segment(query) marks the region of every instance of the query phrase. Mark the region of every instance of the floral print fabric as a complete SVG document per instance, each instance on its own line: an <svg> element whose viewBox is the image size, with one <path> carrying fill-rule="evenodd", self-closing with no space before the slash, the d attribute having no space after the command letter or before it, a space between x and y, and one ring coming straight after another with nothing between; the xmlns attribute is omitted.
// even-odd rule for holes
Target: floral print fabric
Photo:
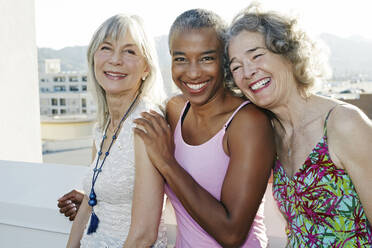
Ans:
<svg viewBox="0 0 372 248"><path fill-rule="evenodd" d="M312 151L299 171L291 179L287 176L279 160L277 160L274 169L274 173L273 194L280 210L286 219L287 223L286 231L288 240L287 247L299 248L302 247L335 247L339 248L354 247L372 247L372 235L371 226L367 219L364 211L351 179L345 170L337 168L332 161L329 155L327 140L326 123L325 124L324 135L320 141Z"/></svg>

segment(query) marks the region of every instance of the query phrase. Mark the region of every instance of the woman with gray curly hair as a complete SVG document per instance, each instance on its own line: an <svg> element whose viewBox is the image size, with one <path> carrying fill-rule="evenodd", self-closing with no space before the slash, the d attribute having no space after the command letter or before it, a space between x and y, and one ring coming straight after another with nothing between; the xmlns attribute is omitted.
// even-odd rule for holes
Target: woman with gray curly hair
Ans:
<svg viewBox="0 0 372 248"><path fill-rule="evenodd" d="M279 208L287 221L288 247L369 247L372 243L372 230L368 219L372 221L372 163L372 154L370 150L372 142L372 122L361 110L354 106L343 102L314 94L310 90L314 83L324 76L326 66L319 58L315 45L302 30L297 29L296 20L273 12L262 12L255 6L250 6L234 19L228 32L227 54L229 58L228 66L235 83L246 97L258 106L273 112L276 117L273 122L276 137L277 159L274 169L273 193Z"/></svg>

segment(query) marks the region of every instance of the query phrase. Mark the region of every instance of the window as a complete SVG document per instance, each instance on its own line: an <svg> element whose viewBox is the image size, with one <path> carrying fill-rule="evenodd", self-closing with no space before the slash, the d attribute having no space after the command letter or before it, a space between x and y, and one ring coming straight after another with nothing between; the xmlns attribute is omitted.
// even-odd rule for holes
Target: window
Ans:
<svg viewBox="0 0 372 248"><path fill-rule="evenodd" d="M69 88L70 91L73 92L78 92L79 90L78 86L76 85L71 85Z"/></svg>
<svg viewBox="0 0 372 248"><path fill-rule="evenodd" d="M62 76L55 76L54 78L53 76L53 81L56 82L65 82L66 80L66 78Z"/></svg>
<svg viewBox="0 0 372 248"><path fill-rule="evenodd" d="M66 114L66 109L60 109L60 114Z"/></svg>
<svg viewBox="0 0 372 248"><path fill-rule="evenodd" d="M78 77L76 76L70 76L69 78L69 82L78 82Z"/></svg>
<svg viewBox="0 0 372 248"><path fill-rule="evenodd" d="M87 91L87 85L82 85L82 91Z"/></svg>
<svg viewBox="0 0 372 248"><path fill-rule="evenodd" d="M82 100L82 107L85 108L86 106L86 99L84 98L80 99Z"/></svg>
<svg viewBox="0 0 372 248"><path fill-rule="evenodd" d="M51 100L52 104L52 106L57 106L58 104L58 102L56 98L52 98Z"/></svg>
<svg viewBox="0 0 372 248"><path fill-rule="evenodd" d="M82 109L82 113L85 113L83 114L87 113L87 110L86 109Z"/></svg>
<svg viewBox="0 0 372 248"><path fill-rule="evenodd" d="M59 98L60 106L66 106L66 99L62 98L60 100Z"/></svg>
<svg viewBox="0 0 372 248"><path fill-rule="evenodd" d="M58 110L56 109L52 109L52 114L54 115L58 114Z"/></svg>
<svg viewBox="0 0 372 248"><path fill-rule="evenodd" d="M54 86L54 91L57 92L62 92L66 91L66 87L62 85L56 85L58 86Z"/></svg>
<svg viewBox="0 0 372 248"><path fill-rule="evenodd" d="M40 92L47 92L47 88L45 88L41 87L40 90Z"/></svg>
<svg viewBox="0 0 372 248"><path fill-rule="evenodd" d="M82 76L82 82L87 82L87 76Z"/></svg>

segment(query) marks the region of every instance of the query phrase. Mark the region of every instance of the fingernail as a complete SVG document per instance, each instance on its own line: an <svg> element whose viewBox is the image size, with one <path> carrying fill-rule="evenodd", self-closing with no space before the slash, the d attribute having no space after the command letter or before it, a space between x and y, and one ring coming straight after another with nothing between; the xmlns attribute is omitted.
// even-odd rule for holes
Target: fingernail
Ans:
<svg viewBox="0 0 372 248"><path fill-rule="evenodd" d="M66 203L66 204L70 204L71 202L71 200L67 200Z"/></svg>
<svg viewBox="0 0 372 248"><path fill-rule="evenodd" d="M71 206L74 207L76 206L75 203L72 203Z"/></svg>

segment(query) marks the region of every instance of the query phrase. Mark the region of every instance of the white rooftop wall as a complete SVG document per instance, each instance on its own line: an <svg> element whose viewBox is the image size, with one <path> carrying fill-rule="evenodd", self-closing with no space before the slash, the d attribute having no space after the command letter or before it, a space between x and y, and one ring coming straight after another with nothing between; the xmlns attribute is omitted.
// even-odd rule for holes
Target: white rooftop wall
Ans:
<svg viewBox="0 0 372 248"><path fill-rule="evenodd" d="M31 162L42 162L41 150L40 127L39 101L37 71L37 50L35 38L34 4L34 0L0 0L0 30L1 38L0 45L0 119L0 135L1 139L0 146L0 159L7 160L15 160Z"/></svg>
<svg viewBox="0 0 372 248"><path fill-rule="evenodd" d="M65 247L71 226L71 222L63 215L59 213L57 206L57 199L64 194L75 188L81 190L81 182L83 176L89 168L88 166L46 164L4 161L0 161L0 201L0 247L15 248L60 248Z"/></svg>

